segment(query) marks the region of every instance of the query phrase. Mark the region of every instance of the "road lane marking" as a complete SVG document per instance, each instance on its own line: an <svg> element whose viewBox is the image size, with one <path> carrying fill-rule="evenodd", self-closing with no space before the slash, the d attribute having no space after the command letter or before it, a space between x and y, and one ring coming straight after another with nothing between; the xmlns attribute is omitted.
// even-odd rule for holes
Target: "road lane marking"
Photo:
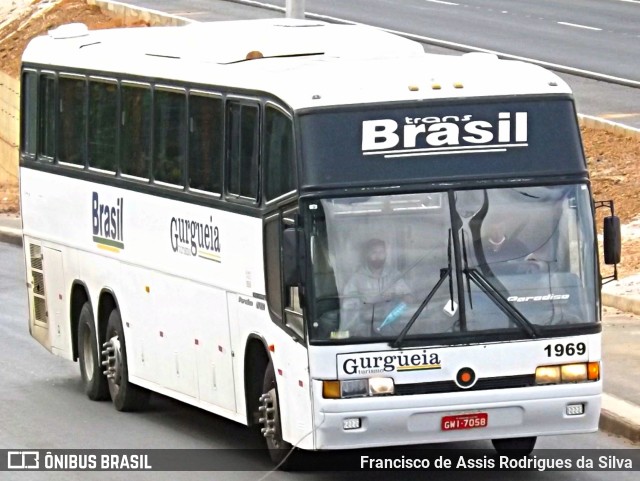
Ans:
<svg viewBox="0 0 640 481"><path fill-rule="evenodd" d="M601 115L602 118L615 120L618 119L624 119L632 117L639 116L640 114L640 113L606 113Z"/></svg>
<svg viewBox="0 0 640 481"><path fill-rule="evenodd" d="M424 0L430 3L434 3L447 5L456 6L460 6L458 5L460 4L451 2L440 0Z"/></svg>
<svg viewBox="0 0 640 481"><path fill-rule="evenodd" d="M567 26L578 28L586 29L596 31L602 31L602 29L600 28L588 26L577 24L565 22L557 22L557 24Z"/></svg>
<svg viewBox="0 0 640 481"><path fill-rule="evenodd" d="M628 3L635 3L640 4L640 0L618 0L620 1Z"/></svg>

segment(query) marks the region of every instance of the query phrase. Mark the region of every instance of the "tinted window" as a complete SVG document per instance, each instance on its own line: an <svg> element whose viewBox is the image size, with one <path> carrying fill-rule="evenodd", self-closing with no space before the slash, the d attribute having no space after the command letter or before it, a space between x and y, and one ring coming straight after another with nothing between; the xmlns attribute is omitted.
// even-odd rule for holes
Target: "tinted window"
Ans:
<svg viewBox="0 0 640 481"><path fill-rule="evenodd" d="M55 154L56 97L55 96L55 77L51 75L43 75L40 77L39 114L39 134L38 153L42 156L53 158Z"/></svg>
<svg viewBox="0 0 640 481"><path fill-rule="evenodd" d="M265 226L265 269L267 293L267 301L270 312L276 319L280 320L282 316L281 268L280 265L280 232L281 228L280 217L279 215L270 219Z"/></svg>
<svg viewBox="0 0 640 481"><path fill-rule="evenodd" d="M258 193L259 144L258 140L259 126L259 113L258 106L238 103L231 103L228 110L229 118L229 179L228 189L230 193L246 198L257 199Z"/></svg>
<svg viewBox="0 0 640 481"><path fill-rule="evenodd" d="M118 118L117 109L118 93L116 84L100 82L89 82L89 105L88 156L89 166L92 167L115 172L117 168L117 134Z"/></svg>
<svg viewBox="0 0 640 481"><path fill-rule="evenodd" d="M280 196L295 189L294 178L294 162L293 137L291 120L279 110L268 106L266 110L264 139L265 145L264 156L266 183L266 199L269 200Z"/></svg>
<svg viewBox="0 0 640 481"><path fill-rule="evenodd" d="M59 84L60 112L59 132L60 136L58 148L58 161L80 165L84 165L84 150L86 135L86 113L85 108L86 84L84 80L59 77Z"/></svg>
<svg viewBox="0 0 640 481"><path fill-rule="evenodd" d="M36 72L25 72L23 76L22 95L23 101L21 117L22 118L21 143L21 150L25 153L35 155L36 151L37 127L37 100L38 86L37 82L38 78Z"/></svg>
<svg viewBox="0 0 640 481"><path fill-rule="evenodd" d="M121 173L144 178L148 177L149 173L151 138L151 93L149 88L129 85L122 85L122 128L121 143L122 147L121 166Z"/></svg>
<svg viewBox="0 0 640 481"><path fill-rule="evenodd" d="M186 108L186 96L182 93L156 90L154 102L155 110L154 123L155 127L154 144L154 180L175 184L182 184L182 171L186 156L187 125Z"/></svg>
<svg viewBox="0 0 640 481"><path fill-rule="evenodd" d="M189 123L189 187L200 190L221 193L221 173L223 150L223 134L224 130L223 119L223 105L221 99L209 97L191 95L189 103L190 114Z"/></svg>

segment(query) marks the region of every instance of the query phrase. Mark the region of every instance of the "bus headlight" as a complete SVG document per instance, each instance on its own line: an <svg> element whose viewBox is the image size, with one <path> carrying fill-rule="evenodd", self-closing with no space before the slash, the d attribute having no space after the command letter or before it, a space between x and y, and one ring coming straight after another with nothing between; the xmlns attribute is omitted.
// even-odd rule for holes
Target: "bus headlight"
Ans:
<svg viewBox="0 0 640 481"><path fill-rule="evenodd" d="M561 374L562 382L581 382L587 380L587 366L584 362L579 364L570 364L561 366Z"/></svg>
<svg viewBox="0 0 640 481"><path fill-rule="evenodd" d="M395 388L394 383L392 378L377 377L375 378L350 380L341 381L329 380L323 381L323 397L326 399L340 399L358 397L386 395L394 394Z"/></svg>
<svg viewBox="0 0 640 481"><path fill-rule="evenodd" d="M341 381L341 398L360 397L368 395L368 383L366 379L355 380Z"/></svg>
<svg viewBox="0 0 640 481"><path fill-rule="evenodd" d="M543 366L536 369L535 381L537 385L544 384L558 384L560 381L560 366Z"/></svg>
<svg viewBox="0 0 640 481"><path fill-rule="evenodd" d="M588 363L578 363L550 366L541 366L536 369L535 378L535 384L538 385L568 383L573 383L589 381L598 381L600 378L599 374L600 362L590 362Z"/></svg>

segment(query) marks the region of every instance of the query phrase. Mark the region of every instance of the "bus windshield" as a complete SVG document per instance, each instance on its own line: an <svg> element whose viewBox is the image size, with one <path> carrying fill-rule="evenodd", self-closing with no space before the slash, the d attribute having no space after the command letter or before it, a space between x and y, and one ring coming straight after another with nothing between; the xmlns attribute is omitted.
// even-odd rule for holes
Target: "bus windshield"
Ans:
<svg viewBox="0 0 640 481"><path fill-rule="evenodd" d="M540 335L547 329L592 324L598 321L596 304L593 214L587 185L580 184L537 187L524 187L323 199L311 202L306 209L311 220L310 258L312 277L312 318L309 324L311 341L353 340L359 342L418 338L484 335L517 332L523 337Z"/></svg>

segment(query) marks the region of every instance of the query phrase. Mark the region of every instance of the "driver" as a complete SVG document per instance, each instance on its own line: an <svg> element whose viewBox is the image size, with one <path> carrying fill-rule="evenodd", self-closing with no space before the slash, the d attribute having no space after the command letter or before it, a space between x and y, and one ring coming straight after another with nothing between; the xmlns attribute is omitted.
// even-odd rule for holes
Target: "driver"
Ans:
<svg viewBox="0 0 640 481"><path fill-rule="evenodd" d="M400 303L409 303L414 301L409 286L401 277L400 272L392 267L387 262L387 249L386 244L382 239L374 238L364 244L364 261L345 286L342 313L341 329L349 332L349 336L367 336L379 331L384 322L386 327L392 321L386 317L397 307L402 310Z"/></svg>

